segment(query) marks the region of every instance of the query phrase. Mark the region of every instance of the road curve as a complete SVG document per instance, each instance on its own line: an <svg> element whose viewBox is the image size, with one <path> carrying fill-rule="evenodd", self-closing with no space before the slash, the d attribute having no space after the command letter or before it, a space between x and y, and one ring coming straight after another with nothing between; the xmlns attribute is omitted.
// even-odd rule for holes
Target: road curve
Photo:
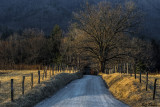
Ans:
<svg viewBox="0 0 160 107"><path fill-rule="evenodd" d="M72 82L65 87L59 91L54 95L50 98L46 99L43 101L37 104L35 107L130 107L125 104L114 98L107 88L106 88L104 83L100 76L95 76L87 75L80 79L76 80Z"/></svg>

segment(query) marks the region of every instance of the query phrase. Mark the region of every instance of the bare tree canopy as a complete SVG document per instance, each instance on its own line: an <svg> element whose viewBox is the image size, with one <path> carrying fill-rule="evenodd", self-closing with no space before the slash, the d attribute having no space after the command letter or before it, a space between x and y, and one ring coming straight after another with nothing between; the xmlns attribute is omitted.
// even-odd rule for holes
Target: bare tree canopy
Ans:
<svg viewBox="0 0 160 107"><path fill-rule="evenodd" d="M77 44L75 48L82 54L89 59L90 62L96 62L95 64L100 72L104 72L105 67L106 63L112 60L116 60L120 58L124 55L126 54L126 49L124 48L126 45L125 38L126 40L128 34L132 33L132 34L137 32L139 24L140 24L141 20L141 15L139 11L136 8L135 4L132 2L127 2L124 4L112 4L108 2L101 2L97 5L92 5L86 4L86 8L78 13L74 13L75 22L71 25L70 34L74 39L75 44Z"/></svg>

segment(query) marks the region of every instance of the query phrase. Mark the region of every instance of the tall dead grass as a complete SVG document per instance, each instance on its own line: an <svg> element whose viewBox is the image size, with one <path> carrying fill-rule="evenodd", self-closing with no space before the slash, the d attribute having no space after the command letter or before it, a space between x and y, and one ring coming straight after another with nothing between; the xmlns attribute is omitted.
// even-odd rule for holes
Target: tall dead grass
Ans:
<svg viewBox="0 0 160 107"><path fill-rule="evenodd" d="M8 101L1 104L0 106L3 107L31 107L33 106L42 100L52 95L61 88L65 86L67 84L73 80L80 78L84 75L81 74L83 73L78 72L71 74L67 73L63 73L59 74L54 77L53 77L50 79L41 83L41 84L35 86L32 90L28 91L25 95L18 98L13 102Z"/></svg>
<svg viewBox="0 0 160 107"><path fill-rule="evenodd" d="M37 85L38 85L38 71L36 70L6 70L2 71L2 69L0 72L3 74L0 74L1 87L0 88L0 104L4 102L6 102L10 101L10 95L11 91L10 93L11 83L11 79L14 79L13 88L14 86L14 99L15 99L22 95L22 77L25 76L25 87L24 85L25 90L24 93L29 92L27 91L31 90L31 73L33 73L33 87ZM43 76L44 70L41 70L40 75L41 75L40 82L45 81L50 79L50 71L48 70L47 74L47 78L43 78ZM55 71L54 75L56 75L60 73L61 72Z"/></svg>
<svg viewBox="0 0 160 107"><path fill-rule="evenodd" d="M116 73L114 74L100 74L107 84L109 88L109 89L114 96L118 99L133 107L145 107L156 106L156 107L160 106L160 97L157 93L155 101L154 99L153 101L153 85L154 77L156 78L159 76L149 76L149 87L147 92L146 89L145 78L143 75L142 79L142 83L140 83L138 77L135 81L135 78L128 75L123 75Z"/></svg>

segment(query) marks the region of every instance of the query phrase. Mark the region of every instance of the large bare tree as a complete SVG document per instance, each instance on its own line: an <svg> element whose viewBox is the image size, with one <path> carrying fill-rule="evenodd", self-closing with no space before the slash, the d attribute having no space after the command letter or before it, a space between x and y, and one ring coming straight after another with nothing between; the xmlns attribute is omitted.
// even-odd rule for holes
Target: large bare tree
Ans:
<svg viewBox="0 0 160 107"><path fill-rule="evenodd" d="M140 13L133 2L128 2L124 4L112 4L108 2L101 2L97 5L92 5L86 4L86 6L83 11L77 12L79 13L74 13L75 22L73 23L72 24L70 30L70 34L74 41L74 43L73 48L74 46L76 51L73 52L78 52L80 55L85 56L88 61L98 68L99 72L104 72L106 63L117 59L122 58L122 56L126 54L126 50L125 45L126 46L125 42L126 40L127 34L133 34L136 32L139 25L141 21L140 18L141 18L141 14Z"/></svg>

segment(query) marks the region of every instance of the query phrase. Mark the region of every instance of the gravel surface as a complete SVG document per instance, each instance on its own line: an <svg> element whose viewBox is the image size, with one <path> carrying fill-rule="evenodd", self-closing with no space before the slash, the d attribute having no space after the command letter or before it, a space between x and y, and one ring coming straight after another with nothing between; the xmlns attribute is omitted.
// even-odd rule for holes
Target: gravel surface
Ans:
<svg viewBox="0 0 160 107"><path fill-rule="evenodd" d="M62 89L56 93L56 94L49 98L44 100L36 105L35 107L129 107L129 106L125 104L114 98L107 88L106 88L104 83L100 76L95 76L87 75L80 79L76 80L72 82Z"/></svg>

